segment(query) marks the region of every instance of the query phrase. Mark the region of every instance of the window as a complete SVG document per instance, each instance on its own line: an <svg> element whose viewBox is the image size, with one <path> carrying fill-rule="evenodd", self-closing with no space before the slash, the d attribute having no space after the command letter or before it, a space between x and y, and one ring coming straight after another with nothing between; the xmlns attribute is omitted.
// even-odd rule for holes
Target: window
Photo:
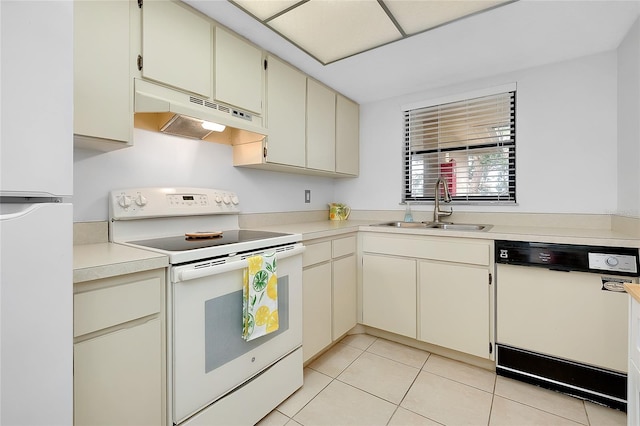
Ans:
<svg viewBox="0 0 640 426"><path fill-rule="evenodd" d="M406 110L404 114L405 131L404 148L404 179L402 201L434 201L435 182L441 176L447 180L450 193L454 202L467 203L486 202L515 204L515 177L515 90L513 91L443 104Z"/></svg>

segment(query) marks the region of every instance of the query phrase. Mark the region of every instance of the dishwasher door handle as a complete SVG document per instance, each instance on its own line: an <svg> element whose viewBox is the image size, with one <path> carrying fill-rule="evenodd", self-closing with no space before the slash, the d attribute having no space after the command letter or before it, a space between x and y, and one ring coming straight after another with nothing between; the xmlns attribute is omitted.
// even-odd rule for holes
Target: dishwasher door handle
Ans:
<svg viewBox="0 0 640 426"><path fill-rule="evenodd" d="M248 259L243 259L217 265L210 266L197 269L188 269L176 272L175 282L182 282L210 276L234 271L248 267ZM302 244L291 249L280 252L276 252L276 259L277 261L301 254L306 249Z"/></svg>

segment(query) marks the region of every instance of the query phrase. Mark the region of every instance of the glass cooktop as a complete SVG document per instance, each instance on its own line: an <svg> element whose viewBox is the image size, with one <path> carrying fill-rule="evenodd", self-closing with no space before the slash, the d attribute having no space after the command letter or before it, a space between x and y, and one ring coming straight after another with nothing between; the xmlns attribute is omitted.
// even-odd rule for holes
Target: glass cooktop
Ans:
<svg viewBox="0 0 640 426"><path fill-rule="evenodd" d="M209 238L189 238L185 236L180 236L166 237L135 241L130 241L129 243L145 247L163 250L171 252L186 251L200 249L209 247L220 246L245 242L279 237L289 235L284 233L249 230L224 230L220 236Z"/></svg>

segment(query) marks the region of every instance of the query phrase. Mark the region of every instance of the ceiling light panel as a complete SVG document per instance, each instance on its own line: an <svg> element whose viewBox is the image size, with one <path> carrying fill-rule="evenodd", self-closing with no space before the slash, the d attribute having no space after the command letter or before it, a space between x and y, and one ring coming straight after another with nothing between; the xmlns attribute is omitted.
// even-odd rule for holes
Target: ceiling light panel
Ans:
<svg viewBox="0 0 640 426"><path fill-rule="evenodd" d="M406 0L383 0L385 4L396 20L405 32L409 35L413 35L481 11L489 9L505 3L513 2L513 0L433 0L426 1Z"/></svg>
<svg viewBox="0 0 640 426"><path fill-rule="evenodd" d="M264 21L278 14L299 3L300 3L300 0L233 0L232 2L262 21Z"/></svg>
<svg viewBox="0 0 640 426"><path fill-rule="evenodd" d="M310 0L266 23L282 35L325 64L353 55L402 38L400 33L377 1L365 0Z"/></svg>

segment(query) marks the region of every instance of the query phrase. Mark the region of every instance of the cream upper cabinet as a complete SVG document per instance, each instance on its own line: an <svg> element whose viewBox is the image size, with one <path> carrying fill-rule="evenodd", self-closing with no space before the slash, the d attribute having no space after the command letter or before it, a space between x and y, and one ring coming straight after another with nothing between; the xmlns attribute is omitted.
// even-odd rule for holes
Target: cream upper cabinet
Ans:
<svg viewBox="0 0 640 426"><path fill-rule="evenodd" d="M336 147L335 172L343 174L357 176L359 173L359 105L339 94L338 93L336 103Z"/></svg>
<svg viewBox="0 0 640 426"><path fill-rule="evenodd" d="M132 105L130 31L130 3L125 1L74 1L74 123L75 145L79 147L106 150L127 147L132 138L133 118Z"/></svg>
<svg viewBox="0 0 640 426"><path fill-rule="evenodd" d="M262 114L263 77L264 73L262 51L258 48L242 39L219 27L215 27L215 47L214 76L215 86L214 97L218 101L244 109L257 114Z"/></svg>
<svg viewBox="0 0 640 426"><path fill-rule="evenodd" d="M306 76L301 72L273 56L269 56L267 60L266 81L267 102L266 120L269 133L266 146L266 162L305 168L305 127L306 93Z"/></svg>
<svg viewBox="0 0 640 426"><path fill-rule="evenodd" d="M165 0L145 0L142 7L142 77L151 80L208 98L213 98L212 82L213 52L212 22L183 3Z"/></svg>
<svg viewBox="0 0 640 426"><path fill-rule="evenodd" d="M331 172L335 171L336 137L336 93L312 79L307 78L307 111L306 134L306 164L308 168L327 171Z"/></svg>

